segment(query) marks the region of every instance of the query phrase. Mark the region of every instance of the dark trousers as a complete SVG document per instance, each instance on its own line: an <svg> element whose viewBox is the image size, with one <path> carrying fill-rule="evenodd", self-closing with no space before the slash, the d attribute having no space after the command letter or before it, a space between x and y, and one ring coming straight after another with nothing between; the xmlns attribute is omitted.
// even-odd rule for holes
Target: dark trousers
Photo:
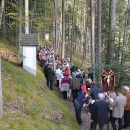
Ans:
<svg viewBox="0 0 130 130"><path fill-rule="evenodd" d="M48 87L49 85L49 81L46 77L46 83Z"/></svg>
<svg viewBox="0 0 130 130"><path fill-rule="evenodd" d="M92 113L92 110L93 104L90 103L89 106L89 112Z"/></svg>
<svg viewBox="0 0 130 130"><path fill-rule="evenodd" d="M93 130L96 130L97 124L99 123L93 122ZM99 124L99 130L103 130L104 126L104 124Z"/></svg>
<svg viewBox="0 0 130 130"><path fill-rule="evenodd" d="M59 80L57 80L57 87L59 87Z"/></svg>
<svg viewBox="0 0 130 130"><path fill-rule="evenodd" d="M124 110L124 123L123 127L125 128L129 127L130 121L130 110Z"/></svg>
<svg viewBox="0 0 130 130"><path fill-rule="evenodd" d="M79 90L77 89L73 90L72 89L73 98L73 102L78 96L78 94Z"/></svg>
<svg viewBox="0 0 130 130"><path fill-rule="evenodd" d="M109 121L113 120L112 119L112 110L108 111L110 112L110 116Z"/></svg>
<svg viewBox="0 0 130 130"><path fill-rule="evenodd" d="M75 114L77 121L79 125L82 124L81 114L82 108L75 102L74 101Z"/></svg>
<svg viewBox="0 0 130 130"><path fill-rule="evenodd" d="M50 84L50 90L53 90L53 81L51 79Z"/></svg>
<svg viewBox="0 0 130 130"><path fill-rule="evenodd" d="M67 91L63 91L63 98L66 99L67 99Z"/></svg>
<svg viewBox="0 0 130 130"><path fill-rule="evenodd" d="M111 117L111 122L113 130L118 130L122 130L122 118L118 118ZM116 124L115 123L117 119L118 119L119 128L118 129L116 128Z"/></svg>
<svg viewBox="0 0 130 130"><path fill-rule="evenodd" d="M41 63L44 68L46 64L46 60L42 59L41 62L43 63Z"/></svg>
<svg viewBox="0 0 130 130"><path fill-rule="evenodd" d="M82 86L83 85L80 85L79 94L82 92L82 88L81 90Z"/></svg>

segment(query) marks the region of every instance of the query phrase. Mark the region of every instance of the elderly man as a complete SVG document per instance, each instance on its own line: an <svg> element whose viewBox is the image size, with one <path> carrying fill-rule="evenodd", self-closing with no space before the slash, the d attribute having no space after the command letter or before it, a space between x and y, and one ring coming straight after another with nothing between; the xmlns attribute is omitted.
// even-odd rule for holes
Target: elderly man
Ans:
<svg viewBox="0 0 130 130"><path fill-rule="evenodd" d="M113 129L113 130L117 130L115 122L118 118L119 127L118 130L122 130L122 118L124 114L124 108L126 104L126 97L120 93L123 91L120 89L118 89L117 92L117 96L113 102L110 97L109 95L108 97L108 101L111 107L112 105L113 108L111 122Z"/></svg>
<svg viewBox="0 0 130 130"><path fill-rule="evenodd" d="M97 123L99 126L99 130L103 130L104 125L108 123L108 119L109 109L109 104L103 100L104 96L103 93L98 93L98 99L100 100L95 101L95 103L93 105L92 114L91 115L91 119L93 123L93 128L94 126L93 130L96 130Z"/></svg>
<svg viewBox="0 0 130 130"><path fill-rule="evenodd" d="M127 101L126 100L126 105L124 109L124 122L123 129L127 129L128 126L129 128L130 120L130 94L129 87L128 86L124 86L123 88Z"/></svg>

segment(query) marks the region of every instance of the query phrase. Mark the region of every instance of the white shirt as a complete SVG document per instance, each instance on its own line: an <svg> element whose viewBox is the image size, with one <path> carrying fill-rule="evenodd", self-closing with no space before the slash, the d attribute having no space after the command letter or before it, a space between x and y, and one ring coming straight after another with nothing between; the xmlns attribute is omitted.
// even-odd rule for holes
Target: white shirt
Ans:
<svg viewBox="0 0 130 130"><path fill-rule="evenodd" d="M62 71L60 69L56 69L56 76L58 81L59 79L59 75L60 75Z"/></svg>

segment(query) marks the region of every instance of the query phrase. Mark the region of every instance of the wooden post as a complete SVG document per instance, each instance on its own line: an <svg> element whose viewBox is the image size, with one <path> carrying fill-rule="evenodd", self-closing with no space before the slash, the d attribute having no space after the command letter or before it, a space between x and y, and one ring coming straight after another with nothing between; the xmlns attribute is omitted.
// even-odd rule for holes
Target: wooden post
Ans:
<svg viewBox="0 0 130 130"><path fill-rule="evenodd" d="M3 111L3 107L2 94L2 85L1 72L1 54L0 57L0 118L2 118Z"/></svg>

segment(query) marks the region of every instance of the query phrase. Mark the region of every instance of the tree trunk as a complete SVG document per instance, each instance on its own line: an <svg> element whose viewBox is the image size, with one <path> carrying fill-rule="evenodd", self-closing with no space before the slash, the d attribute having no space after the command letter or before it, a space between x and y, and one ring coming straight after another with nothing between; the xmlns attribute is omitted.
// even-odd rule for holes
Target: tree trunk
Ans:
<svg viewBox="0 0 130 130"><path fill-rule="evenodd" d="M71 45L70 38L71 40L70 33L70 29L71 31L70 26L70 18L68 16L68 55L70 51L71 54Z"/></svg>
<svg viewBox="0 0 130 130"><path fill-rule="evenodd" d="M126 14L124 28L124 33L123 44L123 48L121 58L121 62L123 60L124 56L124 52L128 49L126 48L127 40L127 35L129 34L127 34L129 27L128 26L129 16L130 4L130 0L128 0L128 6L127 4ZM123 62L120 63L122 64Z"/></svg>
<svg viewBox="0 0 130 130"><path fill-rule="evenodd" d="M72 45L74 48L73 44L74 39L73 41L73 39L74 35L73 37L74 33L74 14L75 4L75 0L74 1L73 9L72 16L72 25L71 38L71 44L70 57L70 61L72 64Z"/></svg>
<svg viewBox="0 0 130 130"><path fill-rule="evenodd" d="M60 57L64 58L65 44L65 18L64 5L64 0L62 0L62 56Z"/></svg>
<svg viewBox="0 0 130 130"><path fill-rule="evenodd" d="M6 23L5 16L6 18L5 13L5 8L3 11L3 37L5 41L6 39ZM6 4L5 7L6 9Z"/></svg>
<svg viewBox="0 0 130 130"><path fill-rule="evenodd" d="M94 65L95 63L95 4L94 0L91 0L91 60L93 72L95 69Z"/></svg>
<svg viewBox="0 0 130 130"><path fill-rule="evenodd" d="M100 77L99 79L101 72L100 66L101 62L101 59L102 45L101 28L101 0L98 0L97 15L97 61L98 65L97 70L97 77L96 77L98 84L99 87L100 83L100 79L99 81Z"/></svg>
<svg viewBox="0 0 130 130"><path fill-rule="evenodd" d="M23 0L19 0L19 8L20 6L19 15L19 21L20 19L19 24L19 40L20 38L21 33L22 35L22 12ZM22 53L22 46L20 46L20 41L19 42L19 52Z"/></svg>
<svg viewBox="0 0 130 130"><path fill-rule="evenodd" d="M98 43L97 50L98 55L97 53L98 57L97 60L98 58L98 63L101 63L101 59L102 45L101 47L102 43L101 30L101 0L98 0L98 23L97 30L98 28L97 37Z"/></svg>
<svg viewBox="0 0 130 130"><path fill-rule="evenodd" d="M111 64L112 62L113 51L114 47L115 37L115 30L116 16L116 0L110 0L110 5L109 20L109 38L107 48L107 64Z"/></svg>
<svg viewBox="0 0 130 130"><path fill-rule="evenodd" d="M25 0L25 34L29 34L29 0Z"/></svg>
<svg viewBox="0 0 130 130"><path fill-rule="evenodd" d="M121 54L120 56L121 43L121 32L122 32L120 28L119 31L119 37L118 35L119 39L118 43L119 41L118 47L117 58L118 56L118 61L120 61L121 56L120 58ZM121 20L119 15L119 26L121 26Z"/></svg>
<svg viewBox="0 0 130 130"><path fill-rule="evenodd" d="M55 40L54 45L54 49L55 53L57 49L57 39L58 37L57 33L58 35L57 30L57 5L56 0L54 0L54 11L55 23Z"/></svg>
<svg viewBox="0 0 130 130"><path fill-rule="evenodd" d="M73 42L72 40L73 44L73 51L72 51L74 55L75 45L75 25L76 27L75 22L73 22L74 26L73 24Z"/></svg>
<svg viewBox="0 0 130 130"><path fill-rule="evenodd" d="M31 20L30 25L30 34L34 32L33 28L33 24L34 14L33 15L32 13L31 18L30 22ZM36 8L36 0L34 0L34 3L32 11L34 13ZM46 13L45 14L46 16ZM46 17L45 16L45 18L46 18ZM45 28L45 30L46 30L46 29Z"/></svg>
<svg viewBox="0 0 130 130"><path fill-rule="evenodd" d="M1 29L2 17L4 10L5 0L3 0L1 1L1 5L0 16L0 27Z"/></svg>
<svg viewBox="0 0 130 130"><path fill-rule="evenodd" d="M45 39L47 31L46 33L46 21L45 19L45 24L44 37L44 43L46 39ZM47 3L46 5L46 0L45 1L44 7L45 9L44 16L46 20L46 7ZM36 1L37 0L35 0L35 1Z"/></svg>

